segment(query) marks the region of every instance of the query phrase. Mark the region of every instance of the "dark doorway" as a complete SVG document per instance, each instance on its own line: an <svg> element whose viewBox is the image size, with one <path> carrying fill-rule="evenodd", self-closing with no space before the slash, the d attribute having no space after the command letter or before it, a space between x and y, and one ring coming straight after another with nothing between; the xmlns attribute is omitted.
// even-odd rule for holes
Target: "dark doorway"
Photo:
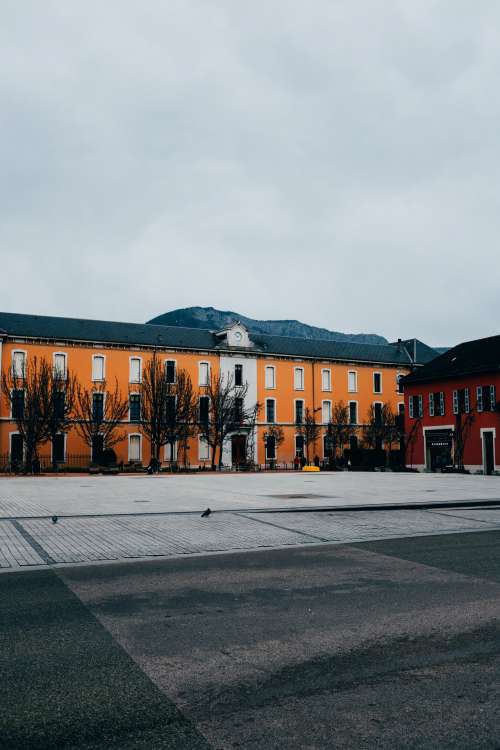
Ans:
<svg viewBox="0 0 500 750"><path fill-rule="evenodd" d="M54 463L59 462L64 462L65 458L65 438L64 434L58 434L53 437L52 444L52 460Z"/></svg>
<svg viewBox="0 0 500 750"><path fill-rule="evenodd" d="M434 430L426 432L426 441L427 469L434 471L440 471L452 464L452 435L451 430Z"/></svg>
<svg viewBox="0 0 500 750"><path fill-rule="evenodd" d="M246 463L246 435L233 435L231 439L232 457L232 464L238 466Z"/></svg>
<svg viewBox="0 0 500 750"><path fill-rule="evenodd" d="M92 437L92 463L99 463L101 459L103 451L103 436L99 434Z"/></svg>
<svg viewBox="0 0 500 750"><path fill-rule="evenodd" d="M493 436L493 432L489 431L483 433L484 455L484 469L485 473L489 475L493 473L494 469L494 451Z"/></svg>
<svg viewBox="0 0 500 750"><path fill-rule="evenodd" d="M23 464L23 440L21 434L11 434L11 454L10 459L12 464Z"/></svg>

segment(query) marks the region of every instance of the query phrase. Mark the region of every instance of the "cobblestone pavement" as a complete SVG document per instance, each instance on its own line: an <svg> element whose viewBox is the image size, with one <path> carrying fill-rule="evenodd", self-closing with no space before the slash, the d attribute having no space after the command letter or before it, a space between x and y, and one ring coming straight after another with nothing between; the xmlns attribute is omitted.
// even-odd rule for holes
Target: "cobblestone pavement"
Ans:
<svg viewBox="0 0 500 750"><path fill-rule="evenodd" d="M352 506L364 504L418 503L481 500L500 500L500 477L457 475L340 472L315 474L296 472L281 473L264 472L256 474L210 474L102 477L90 476L28 477L0 478L0 518L38 517L52 515L110 515L135 513L196 512L208 507L222 511L315 507Z"/></svg>
<svg viewBox="0 0 500 750"><path fill-rule="evenodd" d="M328 543L345 543L389 538L500 529L500 508L476 509L368 511L260 513L250 512L216 512L204 520L197 514L177 514L94 517L63 517L54 525L49 518L13 519L0 519L0 568L4 571L44 566L157 557L166 557L228 551Z"/></svg>

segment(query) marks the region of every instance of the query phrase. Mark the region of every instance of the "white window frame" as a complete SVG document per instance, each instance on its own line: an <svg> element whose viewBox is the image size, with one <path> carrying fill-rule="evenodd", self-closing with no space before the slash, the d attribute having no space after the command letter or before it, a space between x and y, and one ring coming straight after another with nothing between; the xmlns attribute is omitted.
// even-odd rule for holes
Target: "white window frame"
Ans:
<svg viewBox="0 0 500 750"><path fill-rule="evenodd" d="M270 389L276 389L276 367L273 365L265 365L265 389L269 390ZM272 385L269 384L268 372L272 373Z"/></svg>
<svg viewBox="0 0 500 750"><path fill-rule="evenodd" d="M348 387L347 389L349 393L357 393L358 391L358 374L357 370L349 370L347 374L348 374ZM354 388L350 387L351 383L350 382L351 378L350 377L352 374L354 377Z"/></svg>
<svg viewBox="0 0 500 750"><path fill-rule="evenodd" d="M92 382L103 382L106 378L106 355L100 353L98 354L92 354L92 371L91 376ZM102 359L103 364L102 365L102 377L98 378L94 377L94 362L98 359Z"/></svg>
<svg viewBox="0 0 500 750"><path fill-rule="evenodd" d="M406 376L402 373L397 373L396 376L396 393L401 394L405 393L404 392L404 384L401 383L402 379Z"/></svg>
<svg viewBox="0 0 500 750"><path fill-rule="evenodd" d="M276 398L272 397L266 397L265 402L266 400L265 407L265 412L266 424L276 424L277 422ZM274 417L274 421L273 422L269 422L268 420L268 416L267 407L268 402L273 402Z"/></svg>
<svg viewBox="0 0 500 750"><path fill-rule="evenodd" d="M53 371L55 375L57 374L56 361L56 357L64 357L64 368L61 376L63 380L67 380L67 364L68 356L66 352L58 351L53 353L52 357L53 361Z"/></svg>
<svg viewBox="0 0 500 750"><path fill-rule="evenodd" d="M482 386L477 386L476 389L476 408L477 412L483 412L483 399Z"/></svg>
<svg viewBox="0 0 500 750"><path fill-rule="evenodd" d="M383 393L383 375L381 371L374 371L372 377L373 393L379 395ZM375 377L378 375L380 378L380 387L379 391L375 390Z"/></svg>
<svg viewBox="0 0 500 750"><path fill-rule="evenodd" d="M458 389L454 389L452 394L453 398L453 414L457 415L459 411L459 404Z"/></svg>
<svg viewBox="0 0 500 750"><path fill-rule="evenodd" d="M206 439L201 435L198 438L198 461L210 461L210 447ZM206 456L202 455L202 445L205 450Z"/></svg>
<svg viewBox="0 0 500 750"><path fill-rule="evenodd" d="M165 462L170 462L168 461L176 462L178 459L178 441L175 441L174 445L174 449L173 454L175 455L171 458L168 457L171 449L171 447L170 443L165 444L164 449L164 458Z"/></svg>
<svg viewBox="0 0 500 750"><path fill-rule="evenodd" d="M439 391L439 400L440 416L444 416L445 414L445 396L443 391ZM464 397L464 402L465 400L465 395Z"/></svg>
<svg viewBox="0 0 500 750"><path fill-rule="evenodd" d="M423 397L420 393L418 396L418 414L421 419L423 416Z"/></svg>
<svg viewBox="0 0 500 750"><path fill-rule="evenodd" d="M294 408L293 419L295 424L302 424L304 423L305 411L305 400L302 398L298 399L294 399ZM297 412L297 404L298 402L302 403L302 418L301 422L297 422L296 418Z"/></svg>
<svg viewBox="0 0 500 750"><path fill-rule="evenodd" d="M304 375L304 367L300 366L296 366L295 368L294 366L294 390L297 391L304 391L305 376ZM297 384L297 376L300 371L301 375L301 384L299 387Z"/></svg>
<svg viewBox="0 0 500 750"><path fill-rule="evenodd" d="M495 411L496 399L496 388L494 384L489 386L490 392L490 411Z"/></svg>
<svg viewBox="0 0 500 750"><path fill-rule="evenodd" d="M128 438L128 462L134 461L138 461L142 462L142 437L141 433L133 432L135 433L129 433ZM139 458L132 458L131 453L131 438L139 438Z"/></svg>
<svg viewBox="0 0 500 750"><path fill-rule="evenodd" d="M19 349L13 349L11 355L11 369L12 375L18 379L24 380L26 374L27 360L27 351ZM20 375L16 372L15 361L15 354L23 354L23 371Z"/></svg>
<svg viewBox="0 0 500 750"><path fill-rule="evenodd" d="M332 385L331 368L322 368L321 373L322 380L321 382L322 392L332 392ZM325 374L327 377L327 387L325 387Z"/></svg>
<svg viewBox="0 0 500 750"><path fill-rule="evenodd" d="M331 421L332 415L332 401L330 400L323 400L322 403L321 411L322 421L323 424L327 424ZM325 406L328 405L328 419L325 420Z"/></svg>
<svg viewBox="0 0 500 750"><path fill-rule="evenodd" d="M169 358L164 360L164 368L165 376L166 378L167 370L167 365L170 361L174 363L174 379L171 384L176 384L177 382L177 360L175 359Z"/></svg>
<svg viewBox="0 0 500 750"><path fill-rule="evenodd" d="M129 356L129 383L134 384L140 384L142 381L142 357L136 356ZM132 362L139 362L139 374L138 379L133 379L132 366Z"/></svg>
<svg viewBox="0 0 500 750"><path fill-rule="evenodd" d="M470 412L470 398L469 387L465 387L464 392L464 404L465 412L468 413Z"/></svg>
<svg viewBox="0 0 500 750"><path fill-rule="evenodd" d="M198 383L200 387L205 387L209 385L210 381L210 361L198 361ZM202 366L206 366L206 382L202 382Z"/></svg>
<svg viewBox="0 0 500 750"><path fill-rule="evenodd" d="M409 395L408 402L408 410L409 418L413 419L414 417L413 399L413 395Z"/></svg>
<svg viewBox="0 0 500 750"><path fill-rule="evenodd" d="M303 456L300 456L305 458L306 454L306 449L305 440L303 435L299 433L296 433L294 437L294 458L297 457L297 438L301 438L302 440L302 455Z"/></svg>
<svg viewBox="0 0 500 750"><path fill-rule="evenodd" d="M356 400L349 400L348 403L348 413L349 425L357 425L358 423L359 415L358 411L359 407L358 401ZM356 422L351 422L350 415L350 408L351 404L355 404L356 406Z"/></svg>
<svg viewBox="0 0 500 750"><path fill-rule="evenodd" d="M433 417L435 416L434 401L434 393L430 391L429 396L429 416Z"/></svg>

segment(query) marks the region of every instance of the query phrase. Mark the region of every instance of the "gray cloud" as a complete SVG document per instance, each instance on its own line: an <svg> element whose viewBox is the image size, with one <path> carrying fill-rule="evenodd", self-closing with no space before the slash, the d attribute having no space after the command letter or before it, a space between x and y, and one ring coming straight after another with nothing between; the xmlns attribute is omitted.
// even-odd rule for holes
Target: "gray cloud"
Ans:
<svg viewBox="0 0 500 750"><path fill-rule="evenodd" d="M435 345L496 333L500 307L498 288L499 171L498 146L500 47L500 10L494 2L431 1L356 0L352 2L272 0L255 3L175 1L6 2L2 5L0 96L2 178L0 184L0 307L5 310L141 321L174 307L198 304L234 309L255 317L292 317L339 330L376 332L391 337L416 335Z"/></svg>

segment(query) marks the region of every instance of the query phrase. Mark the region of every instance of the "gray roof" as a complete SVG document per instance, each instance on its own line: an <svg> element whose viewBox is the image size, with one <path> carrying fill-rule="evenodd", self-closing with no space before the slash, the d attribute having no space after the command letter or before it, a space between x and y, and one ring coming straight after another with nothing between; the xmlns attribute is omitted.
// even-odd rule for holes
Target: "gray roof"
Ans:
<svg viewBox="0 0 500 750"><path fill-rule="evenodd" d="M161 347L184 350L219 351L228 347L210 330L148 324L142 324L8 313L0 313L0 329L4 329L7 336L49 340L119 344L131 346ZM411 365L411 359L405 346L394 344L378 345L255 334L250 334L256 352L295 357L390 364Z"/></svg>

